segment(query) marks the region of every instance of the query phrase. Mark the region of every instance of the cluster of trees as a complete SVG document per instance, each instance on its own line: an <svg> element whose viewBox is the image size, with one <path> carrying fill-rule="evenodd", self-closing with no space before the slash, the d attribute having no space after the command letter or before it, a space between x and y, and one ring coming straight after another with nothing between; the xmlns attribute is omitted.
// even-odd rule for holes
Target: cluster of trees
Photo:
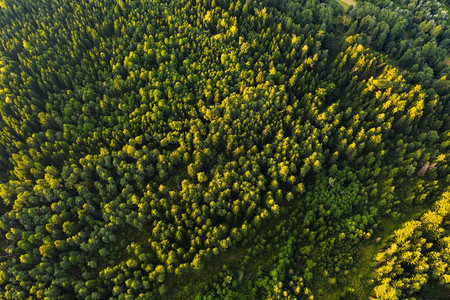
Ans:
<svg viewBox="0 0 450 300"><path fill-rule="evenodd" d="M364 45L367 38L362 31L336 43L343 10L335 1L238 1L219 0L141 1L62 0L8 1L0 3L0 196L4 204L0 225L0 294L5 299L49 298L54 299L142 299L183 297L183 292L193 297L313 298L316 279L324 277L333 288L346 285L344 274L353 266L360 241L373 239L380 215L399 219L404 206L431 203L448 183L449 83L445 76L432 79L432 90L424 88ZM224 264L224 269L198 287L188 279L214 261L238 253L239 263ZM448 70L432 64L436 75Z"/></svg>
<svg viewBox="0 0 450 300"><path fill-rule="evenodd" d="M450 284L450 237L449 233L450 227L450 193L448 189L435 204L435 208L424 214L420 219L407 222L399 229L395 231L391 238L391 243L381 252L376 255L375 259L377 266L375 273L375 279L377 283L374 289L376 297L380 299L399 299L413 297L427 297L437 294L442 297L446 297L445 292L433 291L437 286L443 286L442 289Z"/></svg>
<svg viewBox="0 0 450 300"><path fill-rule="evenodd" d="M430 87L434 78L439 78L447 74L448 70L444 62L450 46L450 28L448 24L448 10L444 1L432 0L404 0L400 1L371 0L367 1L358 1L357 7L351 7L342 18L343 25L347 28L349 34L361 33L364 43L373 49L387 54L401 66L411 71L410 76L414 82Z"/></svg>

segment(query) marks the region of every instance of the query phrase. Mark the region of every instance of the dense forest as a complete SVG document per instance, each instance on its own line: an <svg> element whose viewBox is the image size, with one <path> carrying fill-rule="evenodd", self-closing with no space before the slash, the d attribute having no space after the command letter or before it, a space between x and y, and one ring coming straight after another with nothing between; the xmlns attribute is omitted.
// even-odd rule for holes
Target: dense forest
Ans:
<svg viewBox="0 0 450 300"><path fill-rule="evenodd" d="M0 0L0 269L0 299L370 299L448 299L450 295L450 69L448 59L450 44L449 0L367 0L348 6L334 0L114 0Z"/></svg>

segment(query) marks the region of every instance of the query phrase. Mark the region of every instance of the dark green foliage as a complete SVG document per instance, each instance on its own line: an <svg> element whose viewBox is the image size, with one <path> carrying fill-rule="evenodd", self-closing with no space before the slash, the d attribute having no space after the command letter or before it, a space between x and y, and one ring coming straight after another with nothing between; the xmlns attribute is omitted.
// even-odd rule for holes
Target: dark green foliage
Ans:
<svg viewBox="0 0 450 300"><path fill-rule="evenodd" d="M443 62L450 46L450 28L448 22L448 11L442 1L432 0L423 1L409 0L396 1L370 0L368 1L358 1L358 5L347 13L343 18L344 24L349 30L349 34L361 33L365 43L375 50L382 51L397 61L400 66L412 71L409 76L413 82L421 84L428 88L432 85L433 77L439 78L444 75L448 74L448 66Z"/></svg>
<svg viewBox="0 0 450 300"><path fill-rule="evenodd" d="M200 298L215 299L310 298L320 293L320 282L325 280L332 289L340 289L340 295L355 296L345 279L358 257L358 247L375 239L380 217L398 220L406 206L432 204L448 184L449 126L448 104L450 87L442 63L442 47L431 43L446 33L444 18L419 17L420 10L412 12L404 29L388 23L374 24L373 12L384 18L385 5L363 4L345 14L336 1L228 1L224 0L140 1L0 1L0 196L4 203L0 224L0 299L111 299ZM409 30L413 32L417 27L429 32L427 41L416 40L411 51L420 46L421 72L413 76L410 60L416 59L407 49L401 55L385 45ZM408 70L399 70L369 47L388 53ZM342 36L342 22L347 17L360 27L348 29L352 35ZM425 90L419 83L423 76Z"/></svg>

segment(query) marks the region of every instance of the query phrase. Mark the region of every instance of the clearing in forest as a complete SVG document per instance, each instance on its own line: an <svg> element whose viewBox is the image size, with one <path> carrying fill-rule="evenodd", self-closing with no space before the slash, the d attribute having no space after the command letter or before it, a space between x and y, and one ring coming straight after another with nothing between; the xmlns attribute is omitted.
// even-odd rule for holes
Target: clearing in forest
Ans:
<svg viewBox="0 0 450 300"><path fill-rule="evenodd" d="M356 6L356 1L354 0L338 0L339 3L343 6L346 11L350 5Z"/></svg>

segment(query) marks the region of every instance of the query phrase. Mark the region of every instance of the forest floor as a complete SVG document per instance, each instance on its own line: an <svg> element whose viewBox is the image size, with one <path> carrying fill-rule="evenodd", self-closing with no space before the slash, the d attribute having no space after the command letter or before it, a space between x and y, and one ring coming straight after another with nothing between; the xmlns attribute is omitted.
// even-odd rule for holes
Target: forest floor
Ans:
<svg viewBox="0 0 450 300"><path fill-rule="evenodd" d="M445 63L450 66L450 56L447 56L445 60L444 59L444 63Z"/></svg>
<svg viewBox="0 0 450 300"><path fill-rule="evenodd" d="M346 11L350 5L356 6L356 1L354 0L338 0L339 3L343 6Z"/></svg>

